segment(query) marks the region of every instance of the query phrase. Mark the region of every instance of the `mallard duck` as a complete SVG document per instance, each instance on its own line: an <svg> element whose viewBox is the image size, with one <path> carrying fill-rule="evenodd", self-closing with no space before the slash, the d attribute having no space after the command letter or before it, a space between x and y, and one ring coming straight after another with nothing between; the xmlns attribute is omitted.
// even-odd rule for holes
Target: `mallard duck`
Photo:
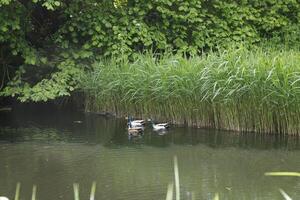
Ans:
<svg viewBox="0 0 300 200"><path fill-rule="evenodd" d="M136 136L140 134L145 129L142 127L132 127L131 123L128 123L128 134L134 136Z"/></svg>
<svg viewBox="0 0 300 200"><path fill-rule="evenodd" d="M145 125L145 121L143 120L132 120L134 119L130 116L129 118L128 116L128 123L130 123L132 127L140 127Z"/></svg>
<svg viewBox="0 0 300 200"><path fill-rule="evenodd" d="M169 124L167 123L161 123L155 124L151 119L153 129L156 131L163 130L165 130L169 128Z"/></svg>

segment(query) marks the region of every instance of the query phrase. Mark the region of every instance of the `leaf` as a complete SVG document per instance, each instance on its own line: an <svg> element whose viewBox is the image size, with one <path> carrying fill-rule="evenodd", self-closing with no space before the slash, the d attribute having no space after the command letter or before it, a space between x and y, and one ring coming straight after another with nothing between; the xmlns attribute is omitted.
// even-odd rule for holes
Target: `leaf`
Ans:
<svg viewBox="0 0 300 200"><path fill-rule="evenodd" d="M59 1L55 1L54 4L56 6L60 6L60 2Z"/></svg>
<svg viewBox="0 0 300 200"><path fill-rule="evenodd" d="M95 29L98 33L99 32L101 31L101 27L100 26L96 26Z"/></svg>
<svg viewBox="0 0 300 200"><path fill-rule="evenodd" d="M5 26L1 27L1 29L3 32L7 32L8 30L9 29Z"/></svg>

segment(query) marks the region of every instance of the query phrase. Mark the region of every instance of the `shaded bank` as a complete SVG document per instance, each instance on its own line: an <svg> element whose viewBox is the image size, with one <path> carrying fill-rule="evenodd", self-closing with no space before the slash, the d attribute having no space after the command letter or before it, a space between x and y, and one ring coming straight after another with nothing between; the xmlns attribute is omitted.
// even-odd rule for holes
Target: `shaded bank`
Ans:
<svg viewBox="0 0 300 200"><path fill-rule="evenodd" d="M185 58L181 56L175 56L166 54L158 58L151 54L138 55L132 63L126 59L112 59L99 62L93 65L93 71L87 74L82 82L82 86L85 93L85 103L86 111L110 111L122 116L130 114L143 117L151 117L157 119L169 120L174 123L200 127L207 127L219 129L242 131L250 131L266 133L291 134L299 134L300 130L300 55L299 51L280 51L257 48L250 50L244 48L215 52L211 52L204 55L190 58Z"/></svg>

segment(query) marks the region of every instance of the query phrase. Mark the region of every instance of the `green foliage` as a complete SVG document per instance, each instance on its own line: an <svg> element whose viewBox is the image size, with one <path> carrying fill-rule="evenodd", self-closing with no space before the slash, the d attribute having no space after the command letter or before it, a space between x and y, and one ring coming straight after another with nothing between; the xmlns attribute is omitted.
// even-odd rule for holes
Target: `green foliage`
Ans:
<svg viewBox="0 0 300 200"><path fill-rule="evenodd" d="M9 83L4 89L0 95L17 97L21 102L30 101L35 101L33 102L41 101L45 101L56 98L62 96L69 96L71 92L77 88L79 80L83 71L84 67L76 65L72 59L67 59L57 64L57 68L56 72L52 72L49 78L45 78L33 84L29 84L28 82L22 80L22 77L25 73L24 67L22 67L16 72L16 76Z"/></svg>
<svg viewBox="0 0 300 200"><path fill-rule="evenodd" d="M0 93L1 96L9 96L16 97L21 101L46 101L60 96L69 95L76 87L75 79L78 79L80 73L83 68L78 68L79 64L76 64L72 57L68 58L64 61L60 61L60 56L52 55L59 52L55 49L47 50L49 43L49 38L43 36L50 34L46 31L54 31L47 27L52 25L58 22L53 21L50 23L46 17L52 17L49 13L53 11L63 4L59 1L47 0L34 0L31 2L24 3L18 2L0 2L3 6L0 15L0 63L2 67L3 74L3 80L0 89L3 87L5 78L8 79L3 90ZM41 18L37 19L43 12L45 19ZM46 22L51 24L42 25Z"/></svg>
<svg viewBox="0 0 300 200"><path fill-rule="evenodd" d="M280 0L256 1L226 1L220 0L212 1L200 0L181 1L173 0L151 1L139 1L135 0L127 1L127 4L116 8L112 2L105 1L100 3L96 1L88 0L84 7L77 4L71 4L65 11L70 19L60 31L60 36L57 42L62 43L66 47L71 43L82 45L85 49L94 49L98 54L105 55L131 54L146 49L154 49L157 51L163 51L167 49L172 49L193 54L197 54L201 50L218 46L227 46L229 43L242 41L251 44L260 42L264 38L270 38L274 36L273 32L280 32L285 28L293 25L299 26L300 6L299 2L292 0L286 1Z"/></svg>
<svg viewBox="0 0 300 200"><path fill-rule="evenodd" d="M57 0L53 1L55 0L48 0L46 1L41 5L47 8L49 10L54 10L61 5L61 2L59 1L55 1ZM38 0L33 0L36 1Z"/></svg>
<svg viewBox="0 0 300 200"><path fill-rule="evenodd" d="M8 5L11 1L12 0L0 0L0 7L4 5Z"/></svg>
<svg viewBox="0 0 300 200"><path fill-rule="evenodd" d="M82 64L104 56L117 58L121 55L134 57L138 53L147 50L158 52L169 51L194 55L212 49L225 48L232 43L238 43L242 42L250 46L261 43L269 45L270 40L276 44L283 44L288 47L299 46L299 36L300 2L293 0L267 0L263 1L233 0L228 1L220 0L209 1L205 0L166 0L156 1L124 0L106 1L88 0L84 1L76 0L67 1L57 0L40 0L22 1L0 0L0 72L2 76L0 87L2 95L16 96L23 101L31 100L36 101L52 99L58 96L68 95L75 86L74 81L79 79L77 72L85 69ZM73 64L63 64L62 58ZM59 84L61 79L64 84Z"/></svg>
<svg viewBox="0 0 300 200"><path fill-rule="evenodd" d="M86 109L94 111L113 111L120 115L134 114L171 120L176 123L185 123L194 126L243 131L249 131L290 134L299 134L300 109L300 55L299 51L282 51L254 48L250 51L243 47L237 49L231 48L225 51L210 52L204 55L192 57L188 59L181 56L174 56L170 54L160 55L160 59L151 54L138 55L133 63L124 58L121 62L114 59L105 60L94 64L94 71L87 74L82 83L86 96Z"/></svg>

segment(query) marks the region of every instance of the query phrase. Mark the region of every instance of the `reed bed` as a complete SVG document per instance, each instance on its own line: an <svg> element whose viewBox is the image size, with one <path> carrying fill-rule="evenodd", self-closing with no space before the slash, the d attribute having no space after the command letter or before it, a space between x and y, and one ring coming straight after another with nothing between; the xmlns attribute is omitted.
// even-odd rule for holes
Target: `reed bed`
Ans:
<svg viewBox="0 0 300 200"><path fill-rule="evenodd" d="M185 124L191 126L228 130L283 134L299 135L300 131L300 51L286 50L282 51L257 47L250 50L243 47L212 52L188 58L184 56L167 53L160 55L149 53L139 54L131 61L124 57L105 59L95 62L92 67L93 70L84 76L81 83L85 96L86 111L96 112L100 111L113 112L120 116L132 115L142 117L149 117L159 120L167 120L175 124Z"/></svg>

